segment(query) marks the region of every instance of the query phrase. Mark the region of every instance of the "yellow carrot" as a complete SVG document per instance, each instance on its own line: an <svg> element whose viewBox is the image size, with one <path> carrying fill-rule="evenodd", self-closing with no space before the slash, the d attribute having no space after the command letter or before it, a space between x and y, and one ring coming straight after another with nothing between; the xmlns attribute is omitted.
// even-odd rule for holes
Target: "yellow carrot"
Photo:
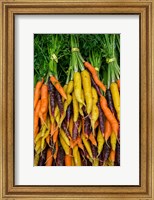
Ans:
<svg viewBox="0 0 154 200"><path fill-rule="evenodd" d="M81 137L85 147L88 153L91 158L93 157L92 154L91 146L90 145L89 141L85 138L84 134L81 134Z"/></svg>
<svg viewBox="0 0 154 200"><path fill-rule="evenodd" d="M83 70L81 73L83 87L84 93L86 104L86 109L88 114L90 114L92 109L92 97L91 82L90 75L88 71L87 70Z"/></svg>
<svg viewBox="0 0 154 200"><path fill-rule="evenodd" d="M81 159L80 155L77 144L73 149L73 153L74 161L76 166L81 166Z"/></svg>
<svg viewBox="0 0 154 200"><path fill-rule="evenodd" d="M66 93L69 94L73 92L73 89L74 83L71 79L71 82L70 80L67 86L67 90Z"/></svg>
<svg viewBox="0 0 154 200"><path fill-rule="evenodd" d="M81 76L79 72L75 72L74 75L74 93L76 98L78 102L84 104L84 102L82 100L81 93L82 85L81 80Z"/></svg>
<svg viewBox="0 0 154 200"><path fill-rule="evenodd" d="M104 143L104 138L100 130L100 129L99 127L97 136L98 150L98 154L99 156L102 151Z"/></svg>
<svg viewBox="0 0 154 200"><path fill-rule="evenodd" d="M115 109L117 113L117 116L120 122L120 96L117 83L113 83L115 82L111 83L110 88L112 96Z"/></svg>
<svg viewBox="0 0 154 200"><path fill-rule="evenodd" d="M64 150L66 155L69 155L70 149L69 147L66 143L61 135L60 136L60 142Z"/></svg>
<svg viewBox="0 0 154 200"><path fill-rule="evenodd" d="M61 136L64 140L68 146L70 146L70 142L68 138L62 128L60 128L60 134Z"/></svg>
<svg viewBox="0 0 154 200"><path fill-rule="evenodd" d="M73 100L73 115L74 113L73 117L73 121L76 122L78 120L79 112L79 107L78 102L74 93L72 94Z"/></svg>
<svg viewBox="0 0 154 200"><path fill-rule="evenodd" d="M115 151L116 147L117 138L115 133L112 131L110 138L111 146L112 150Z"/></svg>

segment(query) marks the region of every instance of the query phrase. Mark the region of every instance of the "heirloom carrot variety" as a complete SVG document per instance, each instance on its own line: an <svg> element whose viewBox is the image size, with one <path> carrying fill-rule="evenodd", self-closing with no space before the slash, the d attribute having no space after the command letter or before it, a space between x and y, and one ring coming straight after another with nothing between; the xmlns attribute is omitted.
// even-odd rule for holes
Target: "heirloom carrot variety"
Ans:
<svg viewBox="0 0 154 200"><path fill-rule="evenodd" d="M38 102L40 98L41 94L41 89L43 82L43 78L42 81L38 81L35 88L34 97L34 109L35 109Z"/></svg>
<svg viewBox="0 0 154 200"><path fill-rule="evenodd" d="M54 167L59 166L120 166L120 133L120 117L120 39L119 34L35 34L34 39L34 120L33 124L34 144L34 166L50 166Z"/></svg>
<svg viewBox="0 0 154 200"><path fill-rule="evenodd" d="M116 135L118 134L118 131L119 127L118 123L116 119L110 110L107 105L107 102L104 96L101 96L100 99L100 104L103 111L106 117L110 123L112 128Z"/></svg>
<svg viewBox="0 0 154 200"><path fill-rule="evenodd" d="M84 95L86 103L86 106L87 114L90 114L92 109L92 94L91 81L89 72L87 70L83 70L81 73L82 80L83 86ZM81 94L82 96L82 91Z"/></svg>
<svg viewBox="0 0 154 200"><path fill-rule="evenodd" d="M120 121L120 97L119 93L118 86L116 83L111 83L110 87L113 99L114 106L116 110L119 121Z"/></svg>

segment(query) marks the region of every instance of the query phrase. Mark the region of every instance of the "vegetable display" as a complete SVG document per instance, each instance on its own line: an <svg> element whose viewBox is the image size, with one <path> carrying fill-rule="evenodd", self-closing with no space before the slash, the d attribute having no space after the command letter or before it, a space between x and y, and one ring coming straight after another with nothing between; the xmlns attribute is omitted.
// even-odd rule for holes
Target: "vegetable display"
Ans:
<svg viewBox="0 0 154 200"><path fill-rule="evenodd" d="M49 34L47 35L35 34L34 39L34 166L120 166L120 34Z"/></svg>

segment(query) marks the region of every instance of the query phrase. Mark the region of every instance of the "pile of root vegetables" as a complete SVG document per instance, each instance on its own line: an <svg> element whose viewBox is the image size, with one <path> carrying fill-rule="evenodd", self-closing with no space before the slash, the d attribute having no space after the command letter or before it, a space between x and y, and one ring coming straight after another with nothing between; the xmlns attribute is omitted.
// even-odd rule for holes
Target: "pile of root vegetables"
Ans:
<svg viewBox="0 0 154 200"><path fill-rule="evenodd" d="M34 105L34 166L120 166L120 66L119 62L120 52L120 48L119 35L108 34L97 36L101 45L98 49L92 47L92 43L89 49L89 56L83 54L84 47L80 43L80 35L72 34L68 36L69 41L66 45L66 37L52 34L49 39L47 51L43 51L44 46L39 44L39 51L42 52L42 60L44 60L44 64L35 66L35 70ZM62 77L59 70L61 56L67 58ZM88 41L85 36L85 42L88 46ZM66 46L68 47L69 51L65 51ZM83 42L84 34L81 39ZM39 58L36 56L36 60Z"/></svg>

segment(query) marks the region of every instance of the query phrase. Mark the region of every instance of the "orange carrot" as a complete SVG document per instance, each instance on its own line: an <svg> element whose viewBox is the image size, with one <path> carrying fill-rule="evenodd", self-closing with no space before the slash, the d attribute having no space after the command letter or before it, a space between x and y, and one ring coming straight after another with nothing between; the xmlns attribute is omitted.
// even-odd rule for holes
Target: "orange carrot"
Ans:
<svg viewBox="0 0 154 200"><path fill-rule="evenodd" d="M48 109L48 86L45 84L43 84L41 90L41 109L40 109L42 114L47 113Z"/></svg>
<svg viewBox="0 0 154 200"><path fill-rule="evenodd" d="M94 146L97 146L97 143L95 138L92 132L91 132L89 136L89 139Z"/></svg>
<svg viewBox="0 0 154 200"><path fill-rule="evenodd" d="M73 148L77 145L78 142L77 139L75 140L70 139L70 147Z"/></svg>
<svg viewBox="0 0 154 200"><path fill-rule="evenodd" d="M56 129L58 129L55 124L55 122L53 123L51 123L50 127L51 133L50 131L51 135L52 137L56 131Z"/></svg>
<svg viewBox="0 0 154 200"><path fill-rule="evenodd" d="M40 90L43 83L43 78L42 81L38 81L35 88L34 97L34 109L35 109L39 99L41 95L41 91Z"/></svg>
<svg viewBox="0 0 154 200"><path fill-rule="evenodd" d="M100 104L103 111L108 121L110 122L112 129L116 135L116 136L118 135L119 125L115 117L112 113L110 109L108 108L107 101L105 97L101 95L100 100Z"/></svg>
<svg viewBox="0 0 154 200"><path fill-rule="evenodd" d="M53 159L52 152L50 148L48 148L46 158L46 166L51 166L52 164Z"/></svg>
<svg viewBox="0 0 154 200"><path fill-rule="evenodd" d="M117 82L118 88L120 92L120 79L118 79Z"/></svg>
<svg viewBox="0 0 154 200"><path fill-rule="evenodd" d="M108 120L106 120L105 123L105 130L104 135L106 143L107 141L110 136L112 131L111 126Z"/></svg>
<svg viewBox="0 0 154 200"><path fill-rule="evenodd" d="M88 62L84 62L84 66L90 71L95 82L104 92L106 92L106 88L104 84L99 80L96 69Z"/></svg>
<svg viewBox="0 0 154 200"><path fill-rule="evenodd" d="M65 93L63 88L59 82L54 76L50 76L50 80L54 86L64 99L67 99L67 97Z"/></svg>
<svg viewBox="0 0 154 200"><path fill-rule="evenodd" d="M69 155L65 155L65 166L72 166L72 150L70 149L69 151Z"/></svg>
<svg viewBox="0 0 154 200"><path fill-rule="evenodd" d="M80 136L78 136L77 141L78 147L84 151L84 147Z"/></svg>
<svg viewBox="0 0 154 200"><path fill-rule="evenodd" d="M111 150L109 158L110 161L114 163L115 161L115 151Z"/></svg>
<svg viewBox="0 0 154 200"><path fill-rule="evenodd" d="M55 144L57 141L59 131L58 128L55 128L55 130L53 136L53 143Z"/></svg>
<svg viewBox="0 0 154 200"><path fill-rule="evenodd" d="M50 136L49 134L46 138L46 141L49 146L50 140Z"/></svg>
<svg viewBox="0 0 154 200"><path fill-rule="evenodd" d="M58 147L58 139L55 144L55 148L56 148L54 155L53 156L55 160L57 157L58 149L59 145Z"/></svg>
<svg viewBox="0 0 154 200"><path fill-rule="evenodd" d="M39 130L38 124L39 122L39 112L41 103L40 99L37 104L36 109L34 112L34 138L36 136Z"/></svg>

